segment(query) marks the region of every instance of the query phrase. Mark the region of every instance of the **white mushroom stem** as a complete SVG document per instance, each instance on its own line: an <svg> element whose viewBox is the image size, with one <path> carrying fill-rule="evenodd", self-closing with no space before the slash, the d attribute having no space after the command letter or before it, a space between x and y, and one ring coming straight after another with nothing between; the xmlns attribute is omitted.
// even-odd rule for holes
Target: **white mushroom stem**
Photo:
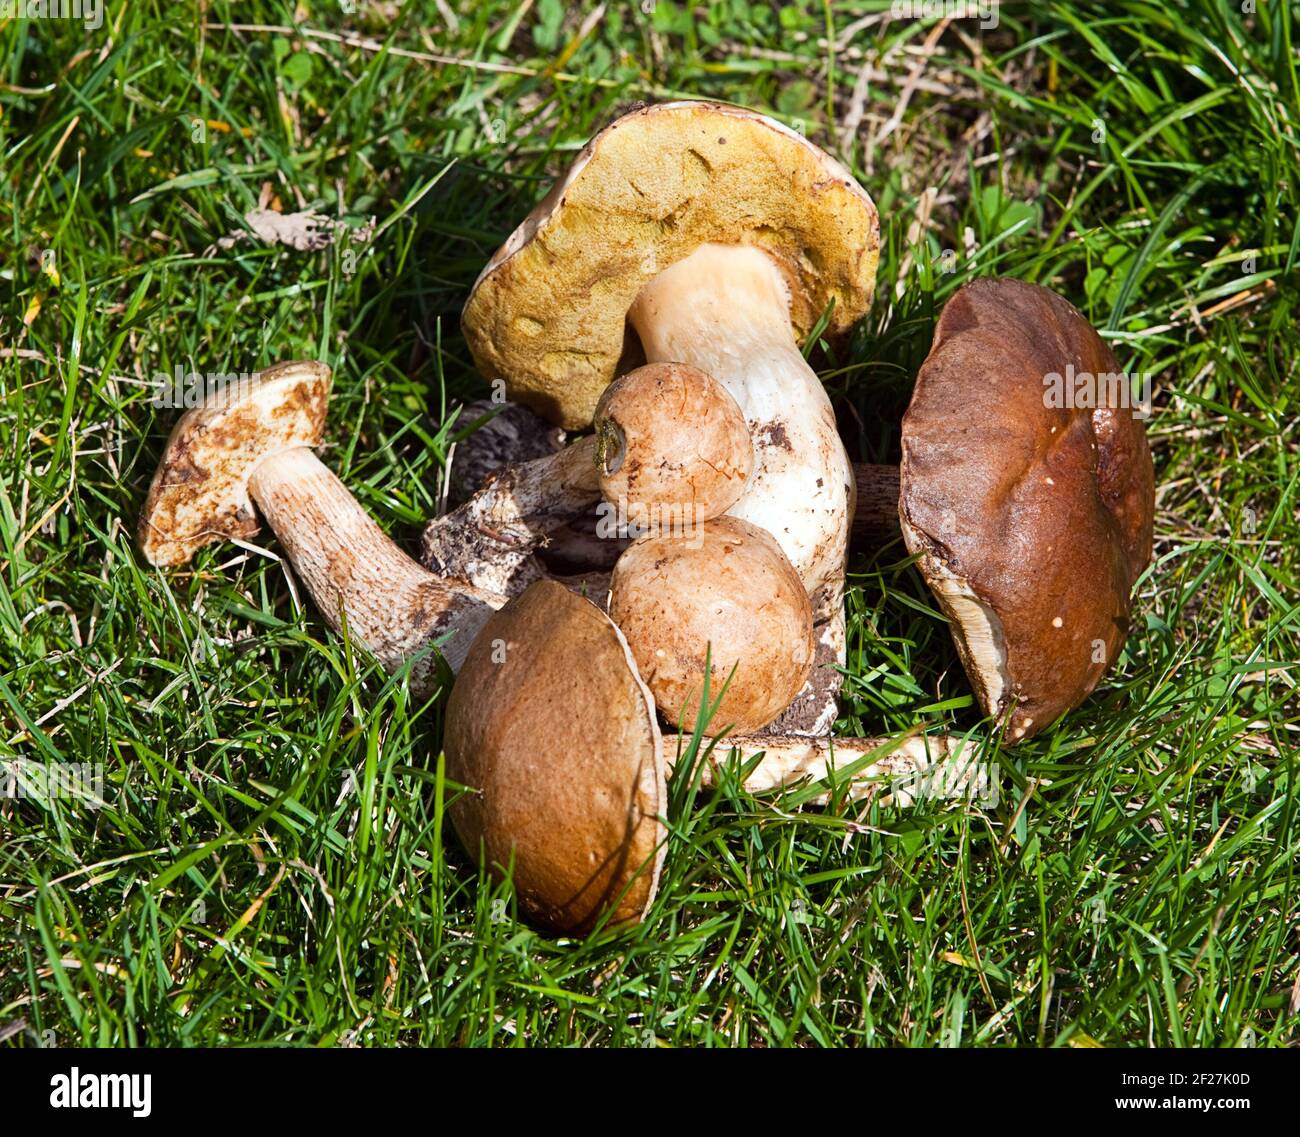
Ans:
<svg viewBox="0 0 1300 1137"><path fill-rule="evenodd" d="M977 800L986 804L997 804L999 769L978 759L976 746L945 735L915 736L903 738L809 738L759 734L722 738L701 757L699 769L702 787L716 786L721 765L734 757L739 767L759 757L758 765L744 780L743 788L754 795L827 780L838 786L810 798L806 804L826 804L837 794L856 801L888 791L881 803L904 807L926 798ZM670 766L679 761L692 740L690 735L665 735L664 752ZM874 758L847 776L841 771L875 754Z"/></svg>
<svg viewBox="0 0 1300 1137"><path fill-rule="evenodd" d="M441 651L453 671L458 671L477 632L493 612L505 604L507 597L432 574L402 552L367 514L343 484L308 448L292 448L264 459L249 478L249 494L284 547L297 574L303 580L325 619L338 631L346 624L349 634L367 648L387 670L395 670L413 655L444 640ZM412 684L423 693L436 677L432 656L427 656L416 663Z"/></svg>
<svg viewBox="0 0 1300 1137"><path fill-rule="evenodd" d="M801 355L791 320L789 292L781 272L769 255L754 247L707 244L661 272L645 285L628 313L649 362L682 361L707 372L725 386L744 412L755 448L755 467L746 491L728 512L765 529L776 538L810 593L843 577L854 489L849 460L837 432L833 410L821 382Z"/></svg>
<svg viewBox="0 0 1300 1137"><path fill-rule="evenodd" d="M745 491L728 512L770 532L780 544L814 602L813 618L828 658L797 701L797 717L782 724L800 734L817 735L827 730L835 715L839 681L833 666L845 663L843 585L855 489L849 459L838 434L832 406L820 380L801 354L791 319L789 289L775 261L756 247L707 244L659 273L644 286L627 314L649 361L682 361L710 374L728 390L744 412L754 446L755 466Z"/></svg>

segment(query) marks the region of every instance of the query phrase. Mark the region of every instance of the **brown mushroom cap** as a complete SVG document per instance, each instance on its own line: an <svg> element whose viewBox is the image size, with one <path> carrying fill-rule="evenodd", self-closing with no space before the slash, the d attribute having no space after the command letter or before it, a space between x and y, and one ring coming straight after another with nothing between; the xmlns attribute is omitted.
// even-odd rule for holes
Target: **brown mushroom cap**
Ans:
<svg viewBox="0 0 1300 1137"><path fill-rule="evenodd" d="M736 517L724 516L704 523L695 538L671 535L638 539L622 555L611 578L610 615L625 635L641 675L650 688L661 713L684 730L693 730L699 713L707 648L711 647L709 675L711 702L717 699L734 666L736 672L705 732L714 735L731 726L738 734L756 730L774 720L794 700L810 673L815 652L811 604L799 577L771 534Z"/></svg>
<svg viewBox="0 0 1300 1137"><path fill-rule="evenodd" d="M231 538L251 539L260 528L247 485L254 468L267 457L289 449L319 445L326 417L331 383L330 367L313 361L297 361L269 367L246 383L238 383L207 404L186 412L175 425L150 488L140 522L139 542L149 563L163 568L184 564L204 545Z"/></svg>
<svg viewBox="0 0 1300 1137"><path fill-rule="evenodd" d="M1143 423L1104 380L1121 372L1112 352L1076 308L1046 288L1013 280L984 278L961 287L944 308L903 423L900 514L905 541L953 626L953 637L984 713L1007 721L1009 741L1030 737L1086 698L1118 654L1127 634L1131 589L1150 557L1154 505L1153 468ZM1101 408L1051 406L1052 375L1065 376L1069 367L1100 377Z"/></svg>
<svg viewBox="0 0 1300 1137"><path fill-rule="evenodd" d="M535 583L491 617L474 641L448 701L444 744L448 777L475 790L452 804L451 817L465 849L500 873L513 864L513 884L521 906L535 921L562 933L586 932L609 908L611 924L640 920L655 894L667 833L659 818L666 808L664 757L651 694L640 680L622 634L596 606L552 580Z"/></svg>
<svg viewBox="0 0 1300 1137"><path fill-rule="evenodd" d="M754 463L753 447L743 411L723 385L701 370L681 363L660 363L643 366L615 380L602 394L595 413L599 481L603 498L635 514L661 507L680 508L700 522L723 514L742 495Z"/></svg>
<svg viewBox="0 0 1300 1137"><path fill-rule="evenodd" d="M588 425L601 392L614 376L624 349L626 314L646 281L706 243L758 246L771 255L789 282L792 325L801 339L833 300L829 334L846 332L870 307L878 256L879 228L876 207L846 169L796 132L752 111L706 102L670 102L632 111L598 134L485 267L464 309L463 327L480 373L488 380L505 379L510 396L569 429Z"/></svg>

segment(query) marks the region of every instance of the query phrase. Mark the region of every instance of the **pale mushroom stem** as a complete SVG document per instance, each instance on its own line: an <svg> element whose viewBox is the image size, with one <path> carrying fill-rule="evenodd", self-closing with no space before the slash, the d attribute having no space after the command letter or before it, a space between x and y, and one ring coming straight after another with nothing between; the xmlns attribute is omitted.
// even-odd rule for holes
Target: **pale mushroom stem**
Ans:
<svg viewBox="0 0 1300 1137"><path fill-rule="evenodd" d="M835 773L878 751L885 751L858 770L837 791L852 800L860 800L888 790L884 803L907 806L924 797L996 800L998 771L976 758L976 748L946 735L914 736L900 740L885 738L814 738L756 734L721 738L700 765L701 786L709 789L717 784L719 765L735 755L741 765L762 754L759 763L742 784L747 792L757 794L835 778ZM691 742L691 735L664 735L664 753L670 768L677 763ZM835 791L828 789L806 803L824 805L832 799Z"/></svg>
<svg viewBox="0 0 1300 1137"><path fill-rule="evenodd" d="M326 620L338 631L346 623L349 633L368 648L386 670L394 670L420 651L450 637L440 650L453 671L458 671L478 630L507 597L465 584L441 579L404 554L369 516L343 484L308 448L292 448L264 459L249 478L249 495L286 549L291 563ZM412 682L418 692L425 692L435 676L432 655L417 661Z"/></svg>
<svg viewBox="0 0 1300 1137"><path fill-rule="evenodd" d="M744 412L755 448L755 467L745 492L728 512L772 533L811 594L843 575L854 488L849 462L836 428L833 410L822 383L800 353L791 319L789 290L775 262L761 250L746 246L705 245L649 280L627 314L649 361L682 361L709 373L727 389Z"/></svg>
<svg viewBox="0 0 1300 1137"><path fill-rule="evenodd" d="M727 513L765 529L778 541L812 599L818 646L817 668L803 697L778 722L778 729L803 735L825 734L834 718L846 642L843 588L855 488L849 460L837 431L833 409L820 380L800 352L791 317L791 291L776 262L758 247L706 244L659 273L643 286L627 316L639 336L647 361L683 361L711 375L727 389L745 414L754 448L755 465L745 492Z"/></svg>

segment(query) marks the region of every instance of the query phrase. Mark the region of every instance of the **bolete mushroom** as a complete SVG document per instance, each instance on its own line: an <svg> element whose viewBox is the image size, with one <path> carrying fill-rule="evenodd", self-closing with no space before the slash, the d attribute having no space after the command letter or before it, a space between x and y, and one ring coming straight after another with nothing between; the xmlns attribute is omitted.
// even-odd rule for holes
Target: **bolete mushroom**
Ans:
<svg viewBox="0 0 1300 1137"><path fill-rule="evenodd" d="M779 542L812 599L832 718L839 677L833 666L844 661L843 582L854 483L828 397L798 346L824 315L827 336L843 335L871 306L878 255L879 227L875 205L846 169L799 134L755 112L708 102L671 102L631 111L600 132L487 264L466 303L461 323L478 368L488 380L503 380L510 395L565 428L585 427L628 353L639 349L648 361L687 363L711 375L730 391L746 416L755 451L755 472L729 513L768 531Z"/></svg>
<svg viewBox="0 0 1300 1137"><path fill-rule="evenodd" d="M1153 467L1143 421L1131 407L1129 380L1100 336L1071 304L1044 287L1009 279L987 279L967 283L946 303L902 426L900 519L905 542L951 625L955 644L983 711L1006 726L1008 741L1019 741L1046 727L1089 695L1120 651L1128 629L1132 589L1151 556L1154 503ZM1094 389L1057 407L1052 380L1068 373L1092 377Z"/></svg>
<svg viewBox="0 0 1300 1137"><path fill-rule="evenodd" d="M425 526L420 559L437 574L462 577L480 587L514 596L546 573L534 555L556 531L603 497L609 507L593 535L607 539L618 552L638 530L688 529L725 511L743 491L753 463L753 451L742 413L723 386L687 365L649 364L623 376L607 390L595 418L596 432L553 454L511 466L492 476L464 505ZM594 559L586 568L605 567Z"/></svg>
<svg viewBox="0 0 1300 1137"><path fill-rule="evenodd" d="M688 732L695 728L707 671L710 691L723 693L706 732L754 732L772 722L791 704L808 678L815 654L812 613L807 593L780 547L767 531L731 515L705 522L694 537L672 534L638 539L621 556L611 577L609 614L626 638L641 675L665 718Z"/></svg>
<svg viewBox="0 0 1300 1137"><path fill-rule="evenodd" d="M631 518L638 528L657 530L665 528L658 518L667 510L672 524L685 525L710 520L729 510L744 492L755 459L745 417L729 391L709 375L685 364L661 363L641 367L614 380L601 395L594 415L595 459L602 498Z"/></svg>
<svg viewBox="0 0 1300 1137"><path fill-rule="evenodd" d="M184 564L203 546L222 540L251 538L259 531L258 512L276 534L327 622L338 631L343 626L390 671L429 646L438 645L453 671L460 666L476 632L506 598L459 581L445 580L421 567L394 544L310 449L321 442L331 383L331 369L318 362L300 361L275 365L205 405L186 411L173 429L148 494L139 527L139 546L149 563L163 568ZM433 660L427 653L414 663L412 685L423 691L437 678Z"/></svg>
<svg viewBox="0 0 1300 1137"><path fill-rule="evenodd" d="M905 541L951 624L957 648L984 713L1006 723L1008 743L1030 737L1087 697L1123 647L1132 587L1149 559L1154 507L1153 471L1143 421L1127 397L1127 378L1101 338L1072 306L1046 288L1007 279L974 280L953 294L944 310L903 427L903 468L856 466L855 540L878 540L901 523ZM1057 380L1068 375L1092 381L1069 406L1054 397Z"/></svg>
<svg viewBox="0 0 1300 1137"><path fill-rule="evenodd" d="M448 701L444 742L447 776L470 791L450 804L451 820L467 853L499 875L510 874L521 908L533 921L562 934L582 934L603 921L610 925L640 922L654 899L666 847L667 774L691 744L690 735L661 735L650 691L642 681L624 635L602 610L556 582L538 581L490 617L474 641ZM851 798L878 792L882 778L898 782L897 803L907 803L917 795L916 777L939 772L949 793L977 787L988 772L971 760L972 748L945 736L906 736L896 739L815 739L757 735L718 740L699 770L702 786L715 783L719 762L732 753L753 766L742 784L753 793L766 792L809 780L834 779L837 770L861 763L835 792Z"/></svg>

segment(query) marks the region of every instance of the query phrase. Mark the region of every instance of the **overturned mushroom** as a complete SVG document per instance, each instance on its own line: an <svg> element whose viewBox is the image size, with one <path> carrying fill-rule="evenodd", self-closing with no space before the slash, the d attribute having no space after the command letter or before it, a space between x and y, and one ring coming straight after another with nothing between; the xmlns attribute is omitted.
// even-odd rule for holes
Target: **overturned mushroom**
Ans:
<svg viewBox="0 0 1300 1137"><path fill-rule="evenodd" d="M310 449L320 443L331 384L331 369L318 362L303 361L275 365L210 404L187 411L175 425L149 491L139 527L139 546L150 564L170 568L187 562L201 547L225 539L247 539L257 534L259 511L278 537L327 622L338 631L343 626L390 671L429 646L437 645L454 671L463 660L475 633L506 598L461 582L441 579L403 554ZM413 684L423 691L436 679L432 657L425 656L414 665Z"/></svg>
<svg viewBox="0 0 1300 1137"><path fill-rule="evenodd" d="M689 363L721 381L744 411L755 447L755 473L729 513L771 532L791 561L811 598L825 664L820 670L824 688L805 728L824 729L832 718L844 645L842 590L854 484L828 397L798 348L823 315L831 338L846 332L871 305L880 231L875 205L844 167L796 133L752 111L704 102L672 102L631 111L599 134L484 268L465 307L462 324L479 369L490 380L503 379L512 396L564 427L586 427L603 390L614 379L626 350L640 348L647 360ZM624 344L629 324L640 344Z"/></svg>
<svg viewBox="0 0 1300 1137"><path fill-rule="evenodd" d="M532 919L557 933L584 933L603 920L612 925L640 922L654 899L665 852L666 775L690 744L690 736L661 736L650 692L641 680L627 642L617 626L594 605L551 581L534 584L489 619L475 640L448 701L444 743L448 777L470 790L451 804L450 816L466 851L500 875L510 874L522 909ZM718 741L698 770L702 785L716 781L718 763L734 752L747 764L762 754L743 782L750 792L764 792L807 781L829 780L843 797L862 797L879 791L882 780L895 780L894 803L905 804L921 794L915 779L937 772L950 795L978 787L987 774L971 760L972 748L942 736L883 739L818 739L746 736ZM844 767L854 767L851 777L836 777Z"/></svg>

